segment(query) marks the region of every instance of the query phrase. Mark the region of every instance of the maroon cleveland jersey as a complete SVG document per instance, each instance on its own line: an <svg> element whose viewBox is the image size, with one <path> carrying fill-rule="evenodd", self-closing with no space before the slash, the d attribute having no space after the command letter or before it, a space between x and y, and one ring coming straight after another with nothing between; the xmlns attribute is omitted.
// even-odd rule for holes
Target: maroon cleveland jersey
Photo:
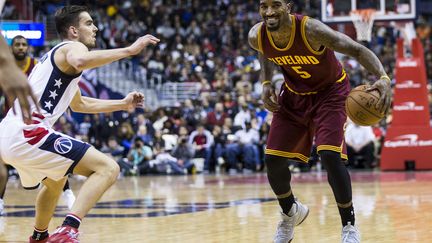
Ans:
<svg viewBox="0 0 432 243"><path fill-rule="evenodd" d="M27 57L26 60L26 64L22 70L26 75L28 77L35 66L37 62L36 59L29 57Z"/></svg>
<svg viewBox="0 0 432 243"><path fill-rule="evenodd" d="M298 94L313 94L332 83L341 82L345 79L346 74L340 63L335 56L334 51L323 46L317 51L312 48L306 39L305 32L305 24L308 18L307 16L297 15L291 15L293 25L289 42L285 48L278 48L274 43L271 35L264 23L259 27L258 36L258 48L265 58L280 67L285 78L285 85L291 91Z"/></svg>
<svg viewBox="0 0 432 243"><path fill-rule="evenodd" d="M37 63L37 60L31 57L26 57L26 62L25 66L21 69L26 76L28 77L33 69ZM8 101L6 100L4 107L0 107L0 113L6 114L9 109L10 109L10 105Z"/></svg>

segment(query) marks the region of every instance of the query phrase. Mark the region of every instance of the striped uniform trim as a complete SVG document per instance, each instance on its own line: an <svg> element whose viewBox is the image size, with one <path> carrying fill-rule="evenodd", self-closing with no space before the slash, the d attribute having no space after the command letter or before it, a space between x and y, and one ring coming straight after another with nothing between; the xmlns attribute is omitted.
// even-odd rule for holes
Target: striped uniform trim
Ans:
<svg viewBox="0 0 432 243"><path fill-rule="evenodd" d="M26 57L26 63L24 67L22 69L23 72L26 73L27 73L28 70L31 64L31 60L33 60L29 57Z"/></svg>
<svg viewBox="0 0 432 243"><path fill-rule="evenodd" d="M307 92L303 93L294 91L293 89L289 87L287 83L285 81L285 85L288 90L293 93L299 95L309 95L316 94L319 92L315 91Z"/></svg>
<svg viewBox="0 0 432 243"><path fill-rule="evenodd" d="M269 41L273 48L277 50L278 51L286 51L290 49L294 42L296 30L296 20L294 15L292 15L290 16L293 24L292 25L291 34L290 39L286 47L284 48L278 48L275 44L271 35L270 31L267 28L266 30Z"/></svg>
<svg viewBox="0 0 432 243"><path fill-rule="evenodd" d="M42 233L48 230L48 228L47 228L43 230L37 229L39 228L34 227L34 229L37 233L38 232Z"/></svg>
<svg viewBox="0 0 432 243"><path fill-rule="evenodd" d="M278 156L289 158L297 158L301 160L303 162L308 163L309 159L310 158L302 154L298 153L294 153L283 151L270 149L266 149L265 151L265 155L266 154Z"/></svg>
<svg viewBox="0 0 432 243"><path fill-rule="evenodd" d="M308 16L304 16L301 22L301 33L303 41L305 45L311 53L315 54L316 55L322 55L326 49L325 46L321 51L317 51L313 49L310 45L310 44L307 39L306 34L305 27L306 23L309 18Z"/></svg>
<svg viewBox="0 0 432 243"><path fill-rule="evenodd" d="M317 152L318 152L322 150L327 150L336 152L341 154L341 158L345 160L349 159L348 158L348 156L342 152L342 150L343 142L342 145L339 147L331 145L319 145L317 148Z"/></svg>
<svg viewBox="0 0 432 243"><path fill-rule="evenodd" d="M352 201L347 203L341 204L342 203L337 203L337 206L341 208L348 208L352 206Z"/></svg>
<svg viewBox="0 0 432 243"><path fill-rule="evenodd" d="M289 192L279 195L277 195L275 196L279 199L287 198L292 195L292 191L290 188Z"/></svg>
<svg viewBox="0 0 432 243"><path fill-rule="evenodd" d="M342 74L341 79L340 77L337 81L336 79L336 83L340 83L345 79L347 75L345 70L343 68L342 70Z"/></svg>
<svg viewBox="0 0 432 243"><path fill-rule="evenodd" d="M317 151L326 150L334 151L340 153L342 151L341 147L330 145L320 145L317 147Z"/></svg>
<svg viewBox="0 0 432 243"><path fill-rule="evenodd" d="M284 83L286 88L291 92L297 95L311 95L319 93L317 92L319 91L303 92L298 92L294 90L291 87L290 88L286 82ZM344 69L342 69L342 75L337 81L336 79L336 83L340 83L345 79L347 75Z"/></svg>

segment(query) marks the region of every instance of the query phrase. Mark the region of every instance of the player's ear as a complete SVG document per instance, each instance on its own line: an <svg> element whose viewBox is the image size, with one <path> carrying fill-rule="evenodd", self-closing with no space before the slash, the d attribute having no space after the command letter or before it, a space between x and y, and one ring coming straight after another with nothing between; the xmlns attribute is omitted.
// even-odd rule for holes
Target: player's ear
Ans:
<svg viewBox="0 0 432 243"><path fill-rule="evenodd" d="M69 32L70 30L71 32L75 37L78 33L78 31L76 27L72 26L70 26L69 28Z"/></svg>

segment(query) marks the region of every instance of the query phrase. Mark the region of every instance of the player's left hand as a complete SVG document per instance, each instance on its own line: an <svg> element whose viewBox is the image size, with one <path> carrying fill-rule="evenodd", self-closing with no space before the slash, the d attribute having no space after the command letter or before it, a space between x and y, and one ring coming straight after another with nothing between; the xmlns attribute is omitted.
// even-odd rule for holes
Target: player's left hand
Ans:
<svg viewBox="0 0 432 243"><path fill-rule="evenodd" d="M144 96L142 93L135 91L130 93L123 99L127 107L127 110L132 110L136 108L143 108L144 106Z"/></svg>
<svg viewBox="0 0 432 243"><path fill-rule="evenodd" d="M383 114L387 114L391 104L392 93L391 90L391 85L390 81L386 78L383 78L378 80L365 91L370 92L376 89L380 94L380 98L376 105L376 109L380 111Z"/></svg>

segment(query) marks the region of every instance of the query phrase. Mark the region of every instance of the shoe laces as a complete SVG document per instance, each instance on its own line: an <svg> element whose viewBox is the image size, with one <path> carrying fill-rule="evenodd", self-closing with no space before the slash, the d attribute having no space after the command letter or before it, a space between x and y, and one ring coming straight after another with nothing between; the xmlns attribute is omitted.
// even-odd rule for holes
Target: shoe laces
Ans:
<svg viewBox="0 0 432 243"><path fill-rule="evenodd" d="M357 229L353 226L349 224L345 226L344 225L342 232L343 230L343 235L342 242L345 243L356 243L360 242L357 240L359 240L357 234L358 236L358 232Z"/></svg>
<svg viewBox="0 0 432 243"><path fill-rule="evenodd" d="M70 231L69 233L68 231L68 235L69 235L71 239L78 239L79 233L80 232L74 232Z"/></svg>
<svg viewBox="0 0 432 243"><path fill-rule="evenodd" d="M289 234L292 229L293 229L294 225L293 220L281 220L278 225L277 231L277 235L280 237L284 237Z"/></svg>

